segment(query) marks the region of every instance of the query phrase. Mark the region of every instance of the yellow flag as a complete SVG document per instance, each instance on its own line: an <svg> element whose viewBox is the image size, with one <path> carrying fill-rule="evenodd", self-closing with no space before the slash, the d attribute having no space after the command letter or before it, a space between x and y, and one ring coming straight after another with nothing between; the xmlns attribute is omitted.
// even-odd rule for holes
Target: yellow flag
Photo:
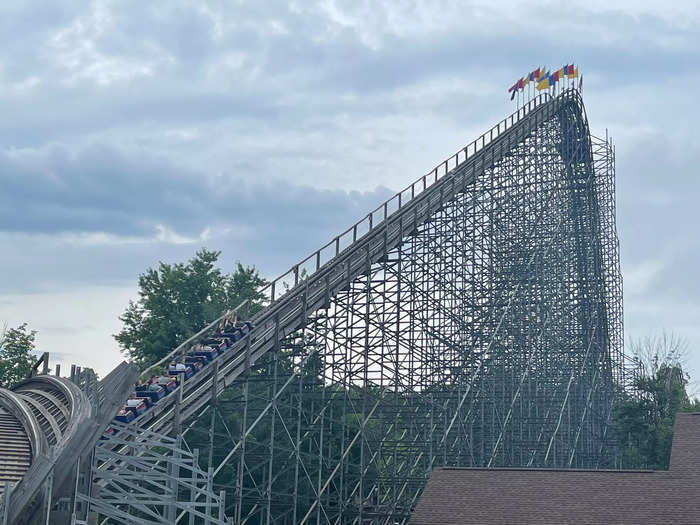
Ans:
<svg viewBox="0 0 700 525"><path fill-rule="evenodd" d="M577 78L579 74L578 72L578 68L576 67L573 72L574 73L570 73L569 78Z"/></svg>
<svg viewBox="0 0 700 525"><path fill-rule="evenodd" d="M559 78L562 79L565 77L564 72L564 68L562 67L557 73Z"/></svg>
<svg viewBox="0 0 700 525"><path fill-rule="evenodd" d="M543 79L536 85L536 89L540 91L544 89L548 89L550 86L550 79L549 75L547 75L543 77Z"/></svg>

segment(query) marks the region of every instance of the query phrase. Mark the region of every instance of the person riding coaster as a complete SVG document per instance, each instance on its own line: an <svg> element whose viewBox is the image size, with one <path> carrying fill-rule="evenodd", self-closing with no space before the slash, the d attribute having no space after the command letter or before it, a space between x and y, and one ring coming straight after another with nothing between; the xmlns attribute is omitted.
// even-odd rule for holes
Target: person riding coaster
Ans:
<svg viewBox="0 0 700 525"><path fill-rule="evenodd" d="M166 367L162 372L160 376L158 377L157 381L159 385L163 386L167 393L173 392L178 385L176 378L170 375L169 376L169 371Z"/></svg>
<svg viewBox="0 0 700 525"><path fill-rule="evenodd" d="M141 385L136 386L135 391L140 395L149 398L153 404L154 403L163 398L167 394L165 387L158 383L158 376L153 375L147 384Z"/></svg>
<svg viewBox="0 0 700 525"><path fill-rule="evenodd" d="M126 407L127 410L131 410L134 414L134 415L138 416L142 414L147 410L149 401L147 398L137 397L135 393L131 393L129 399L127 400Z"/></svg>
<svg viewBox="0 0 700 525"><path fill-rule="evenodd" d="M124 423L129 423L135 419L135 415L133 411L129 409L125 406L123 406L116 415L114 419L117 421Z"/></svg>
<svg viewBox="0 0 700 525"><path fill-rule="evenodd" d="M229 314L224 316L219 326L219 334L228 338L235 342L241 339L252 330L253 326L251 323L239 321L234 311Z"/></svg>
<svg viewBox="0 0 700 525"><path fill-rule="evenodd" d="M230 339L232 343L234 343L240 340L253 330L254 326L251 322L242 322L238 321L235 326L220 334L225 337Z"/></svg>
<svg viewBox="0 0 700 525"><path fill-rule="evenodd" d="M208 344L196 343L198 344L193 345L189 353L191 355L205 358L209 362L214 360L219 354L219 350L215 347ZM212 341L209 339L204 341L207 342ZM214 341L218 343L218 339Z"/></svg>
<svg viewBox="0 0 700 525"><path fill-rule="evenodd" d="M187 356L183 356L185 365L190 367L195 373L202 369L207 361L206 357L193 355L189 355Z"/></svg>
<svg viewBox="0 0 700 525"><path fill-rule="evenodd" d="M193 369L185 363L185 357L181 356L177 361L172 361L168 369L169 375L173 376L184 375L184 379L189 379L194 373Z"/></svg>

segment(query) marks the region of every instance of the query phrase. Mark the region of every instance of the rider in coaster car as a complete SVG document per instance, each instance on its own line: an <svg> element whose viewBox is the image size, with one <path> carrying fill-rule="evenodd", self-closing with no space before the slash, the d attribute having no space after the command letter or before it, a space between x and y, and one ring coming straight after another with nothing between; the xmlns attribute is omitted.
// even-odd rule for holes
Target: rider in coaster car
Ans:
<svg viewBox="0 0 700 525"><path fill-rule="evenodd" d="M153 391L157 392L161 389L161 385L159 384L159 380L158 376L154 375L150 377L150 379L148 387L149 391Z"/></svg>
<svg viewBox="0 0 700 525"><path fill-rule="evenodd" d="M136 397L136 393L131 393L129 398L127 401L127 407L137 407L141 404L141 400Z"/></svg>
<svg viewBox="0 0 700 525"><path fill-rule="evenodd" d="M165 370L164 368L161 374L159 378L158 376L158 383L162 385L166 385L170 383L173 379L168 373L170 371L166 368ZM174 362L173 364L173 371L174 369Z"/></svg>
<svg viewBox="0 0 700 525"><path fill-rule="evenodd" d="M187 367L185 363L185 357L181 356L175 366L175 371L178 372L182 372L186 371Z"/></svg>

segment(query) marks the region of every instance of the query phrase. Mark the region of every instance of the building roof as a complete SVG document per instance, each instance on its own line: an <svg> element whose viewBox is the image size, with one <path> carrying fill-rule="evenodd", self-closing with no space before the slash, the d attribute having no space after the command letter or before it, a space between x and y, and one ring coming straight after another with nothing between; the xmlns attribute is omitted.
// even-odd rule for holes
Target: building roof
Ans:
<svg viewBox="0 0 700 525"><path fill-rule="evenodd" d="M650 471L476 468L438 468L434 470L410 521L410 525L526 524L551 525L634 524L700 524L700 412L676 415L670 470L666 471Z"/></svg>

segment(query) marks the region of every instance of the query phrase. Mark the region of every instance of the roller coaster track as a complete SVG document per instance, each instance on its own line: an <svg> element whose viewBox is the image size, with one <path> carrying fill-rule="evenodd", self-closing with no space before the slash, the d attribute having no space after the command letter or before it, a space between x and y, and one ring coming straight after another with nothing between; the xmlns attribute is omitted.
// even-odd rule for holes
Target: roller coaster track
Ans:
<svg viewBox="0 0 700 525"><path fill-rule="evenodd" d="M386 201L360 221L278 277L261 290L270 301L269 305L251 319L256 328L251 334L239 341L218 360L218 371L214 379L215 367L210 364L186 382L180 396L169 396L135 420L137 424L156 432L169 433L179 421L183 421L198 413L214 396L218 396L254 363L280 340L302 327L309 314L328 304L331 297L348 286L353 279L370 269L371 265L382 258L472 182L475 176L508 154L512 146L525 138L539 125L559 113L564 105L574 105L581 111L583 107L578 91L569 91L555 98L543 93L409 186ZM213 332L223 316L186 341L159 362L142 373L142 380L182 353L191 342ZM248 306L244 303L235 308L235 312L243 311Z"/></svg>
<svg viewBox="0 0 700 525"><path fill-rule="evenodd" d="M46 497L51 501L66 493L65 487L54 492L53 496L41 493L47 479L56 479L58 485L63 485L73 472L75 459L90 454L95 442L101 435L132 386L137 374L131 365L121 364L96 386L95 392L106 390L108 399L102 398L98 404L68 379L39 374L22 382L10 390L0 389L0 523L38 523L47 507Z"/></svg>
<svg viewBox="0 0 700 525"><path fill-rule="evenodd" d="M19 482L28 471L34 457L47 453L49 448L61 444L72 436L77 428L90 414L89 405L79 388L68 380L49 376L37 376L20 384L11 391L0 389L0 446L2 450L0 457L0 482Z"/></svg>
<svg viewBox="0 0 700 525"><path fill-rule="evenodd" d="M573 123L578 140L590 140L584 107L578 90L567 90L558 96L540 95L384 203L260 290L266 299L266 306L249 320L255 328L186 381L181 382L176 391L160 400L130 424L162 434L181 433L183 422L201 414L212 401L249 371L252 366L289 336L306 326L314 312L328 307L333 298L347 290L358 277L369 273L374 265L383 260L474 183L477 178L500 162L545 123L565 113ZM67 381L40 376L23 383L12 391L0 390L0 482L21 482L36 457L46 453L51 447L62 446L71 441L83 440L85 448L94 445L96 437L80 435L76 430L89 416L84 395ZM186 353L193 342L214 334L225 313L175 349L161 361L143 371L140 378L146 378L178 355ZM248 309L245 301L233 311L242 315ZM591 150L590 143L575 147ZM603 260L598 260L592 263L602 268ZM101 468L112 468L115 464L105 464Z"/></svg>

